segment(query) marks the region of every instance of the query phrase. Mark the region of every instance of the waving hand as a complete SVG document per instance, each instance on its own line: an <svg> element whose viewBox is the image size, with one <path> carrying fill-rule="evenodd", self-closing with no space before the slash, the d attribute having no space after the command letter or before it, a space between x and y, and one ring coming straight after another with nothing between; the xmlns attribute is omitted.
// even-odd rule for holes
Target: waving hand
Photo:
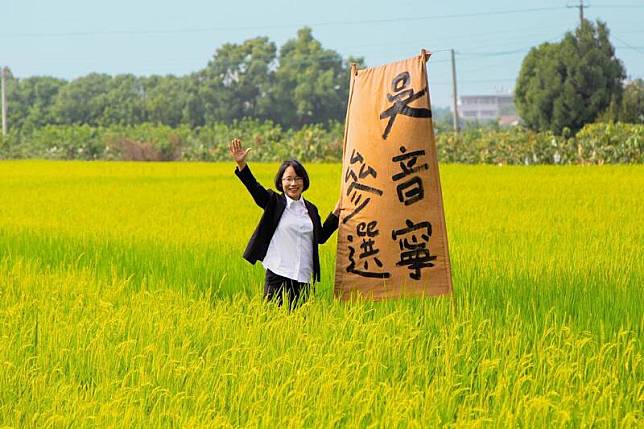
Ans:
<svg viewBox="0 0 644 429"><path fill-rule="evenodd" d="M229 150L232 158L237 164L240 171L246 166L246 158L248 154L252 148L244 149L242 145L241 140L236 138L231 141L229 146Z"/></svg>

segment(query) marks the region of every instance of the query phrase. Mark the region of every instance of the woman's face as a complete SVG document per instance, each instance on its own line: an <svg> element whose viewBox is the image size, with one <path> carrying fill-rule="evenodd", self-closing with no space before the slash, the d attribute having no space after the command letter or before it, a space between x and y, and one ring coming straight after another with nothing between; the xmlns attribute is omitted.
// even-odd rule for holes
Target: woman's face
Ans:
<svg viewBox="0 0 644 429"><path fill-rule="evenodd" d="M288 166L284 172L282 178L282 187L285 193L289 197L294 200L299 200L300 197L303 191L303 178L298 176L292 166Z"/></svg>

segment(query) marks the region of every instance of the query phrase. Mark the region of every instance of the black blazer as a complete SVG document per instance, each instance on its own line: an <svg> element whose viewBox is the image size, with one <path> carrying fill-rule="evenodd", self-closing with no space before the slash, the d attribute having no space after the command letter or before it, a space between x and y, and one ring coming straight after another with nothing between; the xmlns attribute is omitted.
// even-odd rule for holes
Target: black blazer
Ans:
<svg viewBox="0 0 644 429"><path fill-rule="evenodd" d="M286 207L286 198L284 194L265 189L253 176L248 165L240 171L236 168L235 173L248 190L257 205L264 210L263 214L245 250L243 257L253 265L258 260L262 261L267 252L272 237ZM320 281L320 268L318 244L324 244L338 227L339 218L330 212L323 225L316 206L309 201L304 200L305 205L313 224L313 282Z"/></svg>

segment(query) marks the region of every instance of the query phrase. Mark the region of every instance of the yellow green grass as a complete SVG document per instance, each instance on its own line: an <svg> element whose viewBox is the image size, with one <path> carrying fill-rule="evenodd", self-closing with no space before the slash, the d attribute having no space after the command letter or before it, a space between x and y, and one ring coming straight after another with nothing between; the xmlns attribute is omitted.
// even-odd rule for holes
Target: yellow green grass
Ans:
<svg viewBox="0 0 644 429"><path fill-rule="evenodd" d="M261 302L262 268L247 264L240 255L261 213L233 174L233 164L92 163L23 161L0 163L0 427L178 427L434 427L438 425L488 427L642 427L644 403L644 372L641 335L644 324L644 170L643 166L549 167L440 166L454 280L454 297L383 302L336 302L332 296L335 241L322 246L322 279L312 300L293 313ZM313 185L306 195L325 213L333 208L339 191L340 164L307 165ZM269 186L277 164L250 164L260 180Z"/></svg>

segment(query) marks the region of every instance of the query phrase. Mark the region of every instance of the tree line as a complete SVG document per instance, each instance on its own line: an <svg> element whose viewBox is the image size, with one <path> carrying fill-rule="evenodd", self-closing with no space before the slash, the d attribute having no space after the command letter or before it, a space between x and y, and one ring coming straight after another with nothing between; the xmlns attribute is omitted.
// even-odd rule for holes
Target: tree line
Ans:
<svg viewBox="0 0 644 429"><path fill-rule="evenodd" d="M18 79L9 74L7 93L9 109L8 120L11 128L29 132L46 125L126 126L147 123L163 124L173 127L184 125L195 127L218 122L226 123L247 118L274 122L286 128L298 129L307 124L343 121L346 110L350 64L365 65L362 58L343 58L338 52L325 48L313 36L309 27L298 30L297 35L279 48L266 37L253 38L240 44L228 43L218 48L205 68L185 76L157 76L139 77L131 74L111 75L94 73L69 81L47 76Z"/></svg>
<svg viewBox="0 0 644 429"><path fill-rule="evenodd" d="M26 135L47 125L87 125L93 127L134 126L148 123L174 127L185 126L196 128L218 123L228 124L245 118L277 124L286 129L298 130L307 125L342 123L346 112L350 63L364 67L363 58L344 58L333 50L324 48L313 36L311 28L305 27L279 48L266 37L256 37L240 44L228 43L218 48L205 68L184 76L171 75L139 77L131 74L111 75L94 73L69 81L52 77L8 78L9 128ZM524 125L533 131L575 134L586 124L598 121L644 123L644 82L640 79L623 85L626 74L623 64L615 55L606 24L599 21L595 24L586 20L573 32L568 32L560 42L542 44L532 49L524 58L515 88L515 103ZM434 124L439 132L450 130L451 112L434 107ZM466 123L469 128L490 125Z"/></svg>

